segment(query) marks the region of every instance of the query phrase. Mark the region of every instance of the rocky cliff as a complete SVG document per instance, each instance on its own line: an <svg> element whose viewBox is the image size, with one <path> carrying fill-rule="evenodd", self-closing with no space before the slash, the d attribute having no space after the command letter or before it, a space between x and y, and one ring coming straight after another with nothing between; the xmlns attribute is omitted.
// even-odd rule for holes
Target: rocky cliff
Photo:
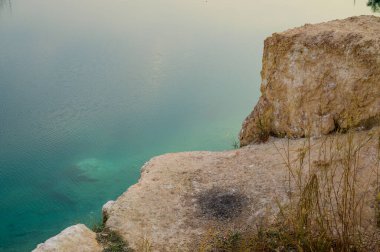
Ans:
<svg viewBox="0 0 380 252"><path fill-rule="evenodd" d="M245 120L240 135L240 145L244 146L252 142L259 142L265 140L266 135L295 137L316 136L354 127L369 127L378 122L380 114L380 86L379 82L380 70L380 18L373 16L361 16L341 20L337 20L315 25L307 25L280 33L276 33L265 40L262 64L262 71L261 96L253 111Z"/></svg>
<svg viewBox="0 0 380 252"><path fill-rule="evenodd" d="M304 174L325 171L330 167L343 167L346 163L346 145L360 147L355 158L355 182L359 185L354 197L361 198L363 215L362 226L371 231L376 224L374 217L375 194L378 185L379 129L376 125L380 110L380 82L380 18L369 16L361 16L314 25L310 25L273 35L265 41L262 76L261 97L253 112L245 121L240 135L241 145L249 146L235 150L220 152L191 152L162 155L154 158L143 166L139 182L131 187L115 201L108 202L103 209L105 228L120 235L122 239L129 242L130 247L138 251L148 247L153 251L196 251L205 236L212 230L244 230L270 222L279 211L279 206L288 204L290 192L298 185L289 179L291 167L305 168ZM36 251L99 251L94 234L81 225L69 228L37 247ZM300 139L278 138L272 136L288 136L294 138L309 135L318 136L354 126L358 131L351 131L349 140L345 134L331 134L325 137ZM263 140L267 143L261 144L247 144Z"/></svg>

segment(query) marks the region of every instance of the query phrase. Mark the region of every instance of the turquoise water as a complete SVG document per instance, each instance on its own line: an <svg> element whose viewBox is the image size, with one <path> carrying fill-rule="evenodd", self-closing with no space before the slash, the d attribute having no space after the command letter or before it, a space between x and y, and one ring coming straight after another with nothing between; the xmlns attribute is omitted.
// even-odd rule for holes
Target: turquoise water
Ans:
<svg viewBox="0 0 380 252"><path fill-rule="evenodd" d="M354 15L372 13L364 1L326 0L305 1L223 0L55 0L0 0L0 251L27 251L69 225L80 222L90 225L99 220L101 207L107 200L114 199L138 180L140 167L152 156L169 152L196 150L230 150L244 118L251 110L259 95L260 73L263 39L272 33L309 22L317 22Z"/></svg>

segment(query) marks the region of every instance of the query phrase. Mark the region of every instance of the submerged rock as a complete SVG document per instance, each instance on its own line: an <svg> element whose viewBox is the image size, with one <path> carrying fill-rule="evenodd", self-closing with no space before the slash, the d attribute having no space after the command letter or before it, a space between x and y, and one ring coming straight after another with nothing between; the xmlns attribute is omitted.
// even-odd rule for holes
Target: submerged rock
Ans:
<svg viewBox="0 0 380 252"><path fill-rule="evenodd" d="M96 234L89 229L83 224L78 224L67 228L57 235L49 239L43 243L38 245L36 249L33 250L33 252L71 252L75 251L88 252L101 252L102 250L101 246L97 242L96 238Z"/></svg>
<svg viewBox="0 0 380 252"><path fill-rule="evenodd" d="M280 33L276 33L266 39L264 45L261 91L261 96L252 113L245 119L240 135L240 145L244 146L250 143L263 141L263 135L301 137L309 135L318 136L338 130L356 127L369 128L379 123L380 113L380 17L370 16L360 16L313 25L307 25Z"/></svg>

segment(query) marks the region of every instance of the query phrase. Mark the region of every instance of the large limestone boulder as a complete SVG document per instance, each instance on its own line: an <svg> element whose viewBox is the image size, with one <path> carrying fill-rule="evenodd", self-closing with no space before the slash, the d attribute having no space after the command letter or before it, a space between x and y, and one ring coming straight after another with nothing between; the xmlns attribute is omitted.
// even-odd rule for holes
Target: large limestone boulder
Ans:
<svg viewBox="0 0 380 252"><path fill-rule="evenodd" d="M240 145L244 146L252 142L264 141L269 134L277 136L302 137L306 135L317 136L339 130L354 127L370 127L378 123L380 114L380 17L370 16L360 16L313 25L306 25L280 33L276 33L265 40L262 71L261 96L253 111L245 120L240 135Z"/></svg>
<svg viewBox="0 0 380 252"><path fill-rule="evenodd" d="M336 143L338 139L345 139L345 135L330 136L331 139L316 139L312 140L302 139L291 140L275 138L270 138L268 144L250 145L240 149L221 152L192 152L168 154L153 158L143 167L139 182L131 187L113 203L107 205L107 215L106 227L121 235L135 251L147 251L147 246L154 251L197 251L207 234L216 230L220 232L232 230L242 232L256 226L268 224L275 218L279 204L288 204L288 181L289 171L284 159L290 160L292 166L296 167L300 163L299 156L307 149L311 154L303 162L305 171L327 167L342 162L342 157L334 153L334 159L321 157L327 142ZM368 132L355 133L355 138L366 143L361 151L356 180L358 184L357 194L364 202L362 221L367 228L375 225L373 204L376 187L376 175L378 143L376 135L380 130L376 128Z"/></svg>
<svg viewBox="0 0 380 252"><path fill-rule="evenodd" d="M67 228L57 235L49 239L43 243L38 245L32 252L86 252L99 252L103 251L102 247L98 244L96 238L96 234L89 229L83 224L78 224Z"/></svg>

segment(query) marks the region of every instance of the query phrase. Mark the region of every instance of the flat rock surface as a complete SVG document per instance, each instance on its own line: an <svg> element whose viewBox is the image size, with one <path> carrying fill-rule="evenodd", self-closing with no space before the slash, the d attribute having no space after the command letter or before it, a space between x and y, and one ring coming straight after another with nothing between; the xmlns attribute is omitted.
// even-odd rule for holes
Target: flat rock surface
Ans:
<svg viewBox="0 0 380 252"><path fill-rule="evenodd" d="M145 240L152 244L153 251L196 251L197 244L210 229L243 230L248 227L259 224L268 216L274 216L278 209L276 201L283 203L287 201L288 182L287 184L288 171L284 163L283 157L289 149L289 159L296 164L299 153L308 143L305 139L294 140L276 139L272 138L268 143L257 145L251 145L240 149L222 152L193 152L170 154L156 157L151 160L143 167L140 181L131 187L107 209L108 220L105 225L120 234L132 247L138 250ZM377 142L373 140L363 150L363 158L360 169L365 182L377 178L372 174L376 165ZM311 141L312 150L310 159L313 165L319 162L321 144L326 140L320 139ZM373 187L362 187L367 191L374 191ZM373 215L369 214L369 221ZM360 136L368 133L359 133Z"/></svg>
<svg viewBox="0 0 380 252"><path fill-rule="evenodd" d="M253 111L245 120L240 135L240 142L241 146L260 140L260 134L264 131L272 135L279 136L302 137L306 135L318 136L338 130L359 127L369 128L379 124L380 114L380 17L370 16L359 16L324 23L304 26L279 33L275 33L265 40L262 64L262 71L261 96Z"/></svg>
<svg viewBox="0 0 380 252"><path fill-rule="evenodd" d="M57 235L49 239L43 243L38 245L36 249L33 250L33 252L95 252L101 252L102 250L101 246L97 243L96 238L96 234L89 229L83 224L78 224L67 228Z"/></svg>

